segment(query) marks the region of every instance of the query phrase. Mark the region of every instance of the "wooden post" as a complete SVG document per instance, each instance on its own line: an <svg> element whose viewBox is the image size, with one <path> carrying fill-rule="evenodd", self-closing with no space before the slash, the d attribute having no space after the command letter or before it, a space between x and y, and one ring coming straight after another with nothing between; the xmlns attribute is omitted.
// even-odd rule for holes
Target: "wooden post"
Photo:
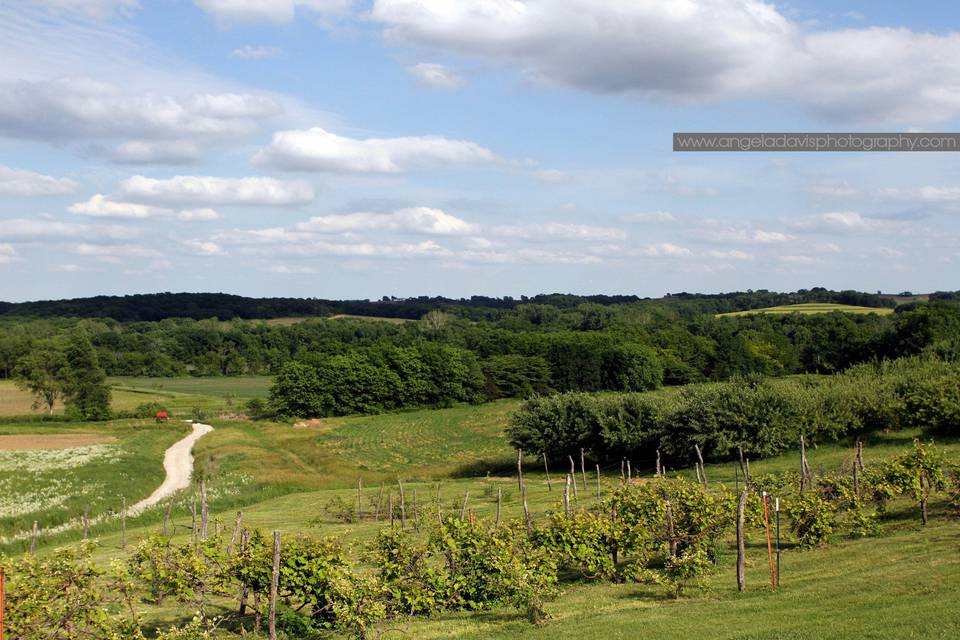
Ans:
<svg viewBox="0 0 960 640"><path fill-rule="evenodd" d="M192 542L196 547L198 540L197 513L197 506L195 500L191 502L191 528Z"/></svg>
<svg viewBox="0 0 960 640"><path fill-rule="evenodd" d="M780 537L780 499L778 496L775 500L775 507L776 543L776 574L775 579L776 587L779 588L780 584L780 568L781 560Z"/></svg>
<svg viewBox="0 0 960 640"><path fill-rule="evenodd" d="M596 484L597 492L597 500L600 501L601 499L601 474L599 465L597 462L596 467L596 476L597 486Z"/></svg>
<svg viewBox="0 0 960 640"><path fill-rule="evenodd" d="M460 521L464 521L466 517L467 509L469 494L469 490L465 491L465 492L461 508L460 517Z"/></svg>
<svg viewBox="0 0 960 640"><path fill-rule="evenodd" d="M584 448L581 448L580 451L581 471L583 487L586 492L588 489L587 479L585 469L585 455Z"/></svg>
<svg viewBox="0 0 960 640"><path fill-rule="evenodd" d="M626 480L626 476L625 469L626 462L625 458L622 458L621 463L621 481L623 484Z"/></svg>
<svg viewBox="0 0 960 640"><path fill-rule="evenodd" d="M442 515L442 511L440 491L441 487L440 483L438 481L436 489L436 498L435 498L438 522L442 524L443 520Z"/></svg>
<svg viewBox="0 0 960 640"><path fill-rule="evenodd" d="M362 497L362 478L358 478L357 497L357 518L358 522L362 521L363 516Z"/></svg>
<svg viewBox="0 0 960 640"><path fill-rule="evenodd" d="M273 542L273 560L269 604L268 634L270 640L276 640L277 636L276 631L276 617L279 579L280 565L281 537L279 531L274 531Z"/></svg>
<svg viewBox="0 0 960 640"><path fill-rule="evenodd" d="M566 479L564 495L564 506L566 515L569 516L570 514L570 496L571 478L570 474L567 474Z"/></svg>
<svg viewBox="0 0 960 640"><path fill-rule="evenodd" d="M745 486L748 487L750 486L748 462L746 462L744 457L742 447L738 447L739 463L741 475L743 476Z"/></svg>
<svg viewBox="0 0 960 640"><path fill-rule="evenodd" d="M382 502L384 487L384 483L382 480L378 494L376 509L375 514L375 519L378 523L380 520L382 508Z"/></svg>
<svg viewBox="0 0 960 640"><path fill-rule="evenodd" d="M548 462L546 453L544 451L543 456L544 466L546 479L546 483L548 491L552 491L550 475L549 474Z"/></svg>
<svg viewBox="0 0 960 640"><path fill-rule="evenodd" d="M245 615L247 605L248 593L248 588L245 584L242 588L241 592L238 615L241 617ZM246 553L249 541L249 533L245 528L241 530L240 541L240 547L241 553Z"/></svg>
<svg viewBox="0 0 960 640"><path fill-rule="evenodd" d="M748 489L745 487L740 495L738 503L736 525L736 536L737 552L736 571L737 587L739 592L745 591L745 547L744 534L745 510L748 497Z"/></svg>
<svg viewBox="0 0 960 640"><path fill-rule="evenodd" d="M656 463L655 472L657 477L660 477L662 475L661 458L661 453L658 448L656 451Z"/></svg>
<svg viewBox="0 0 960 640"><path fill-rule="evenodd" d="M237 542L240 534L243 514L242 511L238 511L235 520L235 524L230 541L227 547L226 552L228 558L232 556L233 549Z"/></svg>
<svg viewBox="0 0 960 640"><path fill-rule="evenodd" d="M501 519L502 497L502 488L498 487L497 499L496 510L496 520L495 525L499 526Z"/></svg>
<svg viewBox="0 0 960 640"><path fill-rule="evenodd" d="M668 499L665 503L665 517L668 540L668 544L669 552L671 557L676 557L677 553L677 542L675 536L675 530L671 504Z"/></svg>
<svg viewBox="0 0 960 640"><path fill-rule="evenodd" d="M700 481L703 485L707 484L705 473L704 459L703 458L702 453L698 445L694 443L694 447L698 458L698 473Z"/></svg>
<svg viewBox="0 0 960 640"><path fill-rule="evenodd" d="M415 529L419 532L420 528L419 519L419 515L417 503L417 490L413 488L412 495L412 517Z"/></svg>
<svg viewBox="0 0 960 640"><path fill-rule="evenodd" d="M775 572L772 549L768 499L768 494L763 491L762 498L764 511L766 534L768 550L768 556L772 591L776 591L776 585Z"/></svg>
<svg viewBox="0 0 960 640"><path fill-rule="evenodd" d="M525 487L523 487L521 491L522 501L524 513L524 517L528 534L531 533L532 529L531 519L528 505Z"/></svg>
<svg viewBox="0 0 960 640"><path fill-rule="evenodd" d="M389 518L391 530L395 525L393 496L391 491L388 496L388 504Z"/></svg>
<svg viewBox="0 0 960 640"><path fill-rule="evenodd" d="M38 539L38 521L33 521L31 536L30 554L34 554L35 552Z"/></svg>
<svg viewBox="0 0 960 640"><path fill-rule="evenodd" d="M89 536L89 523L90 525L89 516L89 506L84 509L82 518L83 530L83 539L84 541L88 540Z"/></svg>
<svg viewBox="0 0 960 640"><path fill-rule="evenodd" d="M920 504L922 525L928 525L928 513L927 506L930 490L930 483L925 472L921 472L920 476L921 496Z"/></svg>
<svg viewBox="0 0 960 640"><path fill-rule="evenodd" d="M206 482L206 478L201 478L200 483L201 515L200 539L205 542L208 537L208 521L209 515Z"/></svg>
<svg viewBox="0 0 960 640"><path fill-rule="evenodd" d="M570 475L572 479L573 495L574 500L578 502L578 493L577 488L576 475L575 464L572 456L568 456L570 462L570 466L571 470L569 475Z"/></svg>
<svg viewBox="0 0 960 640"><path fill-rule="evenodd" d="M518 490L522 491L524 485L523 481L522 468L522 457L523 453L522 450L518 450L517 466L518 476Z"/></svg>
<svg viewBox="0 0 960 640"><path fill-rule="evenodd" d="M398 476L398 481L400 496L400 507L401 525L401 529L405 529L406 523L405 495L402 481Z"/></svg>
<svg viewBox="0 0 960 640"><path fill-rule="evenodd" d="M0 640L3 640L5 627L4 613L5 609L5 576L3 568L0 566Z"/></svg>
<svg viewBox="0 0 960 640"><path fill-rule="evenodd" d="M799 493L802 496L805 489L811 489L812 478L810 476L809 466L807 461L805 441L803 436L801 433L800 440L800 460L801 472Z"/></svg>
<svg viewBox="0 0 960 640"><path fill-rule="evenodd" d="M126 549L126 517L127 513L125 496L121 496L121 549Z"/></svg>
<svg viewBox="0 0 960 640"><path fill-rule="evenodd" d="M168 532L170 521L171 513L173 502L169 501L167 504L165 511L163 523L163 533L164 537L169 537L170 535Z"/></svg>

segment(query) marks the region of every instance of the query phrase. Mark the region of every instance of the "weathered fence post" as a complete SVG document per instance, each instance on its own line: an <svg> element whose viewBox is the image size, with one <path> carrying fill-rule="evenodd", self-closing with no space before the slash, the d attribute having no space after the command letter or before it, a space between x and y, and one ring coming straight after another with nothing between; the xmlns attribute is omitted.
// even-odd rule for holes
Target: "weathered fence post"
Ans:
<svg viewBox="0 0 960 640"><path fill-rule="evenodd" d="M627 480L630 481L632 480L632 470L631 463L628 459L626 462L627 476Z"/></svg>
<svg viewBox="0 0 960 640"><path fill-rule="evenodd" d="M497 499L496 508L496 520L495 525L499 526L501 522L502 495L502 488L498 487Z"/></svg>
<svg viewBox="0 0 960 640"><path fill-rule="evenodd" d="M469 490L465 491L465 492L461 508L460 516L460 520L464 522L466 515L469 496Z"/></svg>
<svg viewBox="0 0 960 640"><path fill-rule="evenodd" d="M661 453L658 448L656 451L656 463L655 472L657 477L660 477L662 475L661 458Z"/></svg>
<svg viewBox="0 0 960 640"><path fill-rule="evenodd" d="M238 615L241 617L245 615L247 605L248 593L248 586L244 584L241 591ZM240 539L240 550L241 554L246 553L249 541L249 532L245 528L241 530Z"/></svg>
<svg viewBox="0 0 960 640"><path fill-rule="evenodd" d="M705 472L704 460L700 449L698 445L694 444L695 451L698 458L698 473L700 483L706 486L707 482Z"/></svg>
<svg viewBox="0 0 960 640"><path fill-rule="evenodd" d="M279 577L280 567L281 537L279 531L274 531L273 542L273 559L270 590L269 607L268 632L270 640L276 640L277 636L276 631L276 619Z"/></svg>
<svg viewBox="0 0 960 640"><path fill-rule="evenodd" d="M404 530L406 525L406 514L405 495L402 481L398 476L398 481L400 497L400 507L401 525L401 529Z"/></svg>
<svg viewBox="0 0 960 640"><path fill-rule="evenodd" d="M525 487L522 487L521 492L524 515L524 517L528 534L532 532L532 526L528 503L526 493Z"/></svg>
<svg viewBox="0 0 960 640"><path fill-rule="evenodd" d="M569 516L570 514L570 494L571 478L570 474L567 474L566 478L564 496L564 506L566 515Z"/></svg>
<svg viewBox="0 0 960 640"><path fill-rule="evenodd" d="M597 485L596 483L597 493L597 501L601 500L601 476L600 467L598 463L596 465L596 477Z"/></svg>
<svg viewBox="0 0 960 640"><path fill-rule="evenodd" d="M31 535L30 554L34 554L35 552L38 539L38 531L39 533L38 525L38 521L33 521Z"/></svg>
<svg viewBox="0 0 960 640"><path fill-rule="evenodd" d="M746 462L744 457L742 447L738 446L738 450L740 471L744 479L744 483L747 488L750 484L749 475L749 471L748 462Z"/></svg>
<svg viewBox="0 0 960 640"><path fill-rule="evenodd" d="M442 509L440 492L441 488L441 485L438 481L436 488L436 495L435 499L438 521L441 525L443 521L442 514Z"/></svg>
<svg viewBox="0 0 960 640"><path fill-rule="evenodd" d="M237 542L241 529L243 515L242 511L238 511L236 515L234 528L231 537L230 541L227 547L226 552L228 559L232 556L233 549Z"/></svg>
<svg viewBox="0 0 960 640"><path fill-rule="evenodd" d="M812 489L812 475L807 461L805 440L801 433L800 440L800 457L801 469L800 488L799 493L802 496L805 489Z"/></svg>
<svg viewBox="0 0 960 640"><path fill-rule="evenodd" d="M361 522L363 517L362 496L362 478L358 478L357 497L357 518L358 522Z"/></svg>
<svg viewBox="0 0 960 640"><path fill-rule="evenodd" d="M205 542L208 537L208 520L209 516L208 505L206 481L205 477L200 479L201 517L200 539Z"/></svg>
<svg viewBox="0 0 960 640"><path fill-rule="evenodd" d="M745 511L748 495L748 488L745 486L739 498L737 511L736 530L737 557L736 568L737 587L739 592L745 591L745 548L744 533Z"/></svg>
<svg viewBox="0 0 960 640"><path fill-rule="evenodd" d="M171 513L173 502L169 501L167 504L165 511L163 523L163 537L169 537L170 534L168 532L170 523Z"/></svg>
<svg viewBox="0 0 960 640"><path fill-rule="evenodd" d="M517 465L518 477L518 490L522 491L524 485L523 481L522 468L522 456L523 454L522 449L518 451Z"/></svg>
<svg viewBox="0 0 960 640"><path fill-rule="evenodd" d="M571 455L568 456L570 463L570 475L572 479L573 491L573 497L575 501L578 501L578 495L576 477L576 473L574 460Z"/></svg>
<svg viewBox="0 0 960 640"><path fill-rule="evenodd" d="M550 475L549 474L548 462L546 452L544 452L543 455L544 466L546 479L546 483L548 491L552 491Z"/></svg>
<svg viewBox="0 0 960 640"><path fill-rule="evenodd" d="M395 525L394 510L393 496L391 491L388 495L388 506L390 526L392 530Z"/></svg>
<svg viewBox="0 0 960 640"><path fill-rule="evenodd" d="M126 549L126 517L127 513L126 502L125 496L121 496L121 549Z"/></svg>
<svg viewBox="0 0 960 640"><path fill-rule="evenodd" d="M192 541L195 547L198 542L197 510L196 500L192 500L190 508L191 508L191 531Z"/></svg>
<svg viewBox="0 0 960 640"><path fill-rule="evenodd" d="M585 467L585 455L584 448L581 448L580 450L581 472L583 485L583 489L588 492L588 487L586 474Z"/></svg>
<svg viewBox="0 0 960 640"><path fill-rule="evenodd" d="M375 519L378 523L380 520L382 508L382 502L384 487L384 482L382 481L379 489L376 507L375 514Z"/></svg>
<svg viewBox="0 0 960 640"><path fill-rule="evenodd" d="M84 541L88 540L89 536L89 527L90 523L89 516L89 506L85 507L82 518L83 530L83 539Z"/></svg>

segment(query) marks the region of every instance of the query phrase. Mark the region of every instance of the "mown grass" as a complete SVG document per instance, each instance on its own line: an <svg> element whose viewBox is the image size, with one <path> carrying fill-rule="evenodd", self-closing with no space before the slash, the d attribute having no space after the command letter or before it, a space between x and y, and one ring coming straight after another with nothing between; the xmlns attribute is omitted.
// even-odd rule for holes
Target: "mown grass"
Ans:
<svg viewBox="0 0 960 640"><path fill-rule="evenodd" d="M0 416L13 416L38 414L47 414L46 408L41 408L33 409L34 397L27 391L18 388L13 380L0 380ZM62 413L63 407L62 403L58 402L54 408L54 413Z"/></svg>
<svg viewBox="0 0 960 640"><path fill-rule="evenodd" d="M808 314L814 314L838 312L860 314L874 313L880 315L887 315L893 313L893 308L880 308L828 303L800 303L802 304L787 305L718 314L718 317L728 317L761 314L789 314L793 313Z"/></svg>

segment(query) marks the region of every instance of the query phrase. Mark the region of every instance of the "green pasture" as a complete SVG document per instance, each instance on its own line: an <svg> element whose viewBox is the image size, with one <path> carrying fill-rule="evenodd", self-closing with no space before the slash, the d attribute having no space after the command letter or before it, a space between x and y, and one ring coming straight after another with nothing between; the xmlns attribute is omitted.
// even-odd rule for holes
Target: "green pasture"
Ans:
<svg viewBox="0 0 960 640"><path fill-rule="evenodd" d="M880 315L887 315L893 313L893 308L868 307L829 303L800 303L802 304L786 305L719 314L718 317L730 317L761 314L789 314L793 313L808 314L816 314L838 312L860 314L874 313Z"/></svg>

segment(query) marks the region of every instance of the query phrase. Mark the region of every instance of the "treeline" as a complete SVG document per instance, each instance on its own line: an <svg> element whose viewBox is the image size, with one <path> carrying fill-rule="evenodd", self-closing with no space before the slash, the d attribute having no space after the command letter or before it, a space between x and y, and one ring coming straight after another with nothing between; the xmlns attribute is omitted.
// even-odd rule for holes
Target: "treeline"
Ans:
<svg viewBox="0 0 960 640"><path fill-rule="evenodd" d="M445 406L460 402L474 403L506 397L521 397L570 389L626 391L641 391L658 387L663 381L663 368L654 350L641 345L598 339L588 341L567 339L549 343L542 354L532 355L509 354L492 356L481 360L472 350L424 341L408 346L380 346L358 349L339 355L312 354L302 360L288 362L282 367L270 391L270 408L281 415L309 417L381 412L410 407Z"/></svg>
<svg viewBox="0 0 960 640"><path fill-rule="evenodd" d="M572 309L583 304L618 305L646 302L657 304L665 302L701 313L716 313L806 302L824 302L875 307L896 307L890 296L852 291L833 291L818 287L791 293L780 293L763 290L714 294L671 294L657 300L629 295L602 295L580 296L560 293L501 298L482 296L456 299L436 296L401 298L385 296L378 300L329 300L314 298L252 298L221 293L164 293L109 296L14 303L0 302L0 315L35 318L108 318L124 322L139 321L157 321L169 318L218 319L269 319L287 317L323 317L340 314L411 319L418 319L431 310L440 309L463 317L491 318L524 304L543 304L559 309Z"/></svg>
<svg viewBox="0 0 960 640"><path fill-rule="evenodd" d="M594 394L573 393L529 399L513 417L507 433L513 446L526 452L561 460L584 449L592 459L611 461L625 458L652 467L659 453L663 463L676 467L696 461L696 446L707 460L732 460L741 448L745 455L756 458L776 455L796 448L801 434L814 444L891 428L920 427L931 433L960 434L960 365L931 358L911 358L857 366L835 376L794 378L774 380L755 377L689 387L662 394Z"/></svg>

